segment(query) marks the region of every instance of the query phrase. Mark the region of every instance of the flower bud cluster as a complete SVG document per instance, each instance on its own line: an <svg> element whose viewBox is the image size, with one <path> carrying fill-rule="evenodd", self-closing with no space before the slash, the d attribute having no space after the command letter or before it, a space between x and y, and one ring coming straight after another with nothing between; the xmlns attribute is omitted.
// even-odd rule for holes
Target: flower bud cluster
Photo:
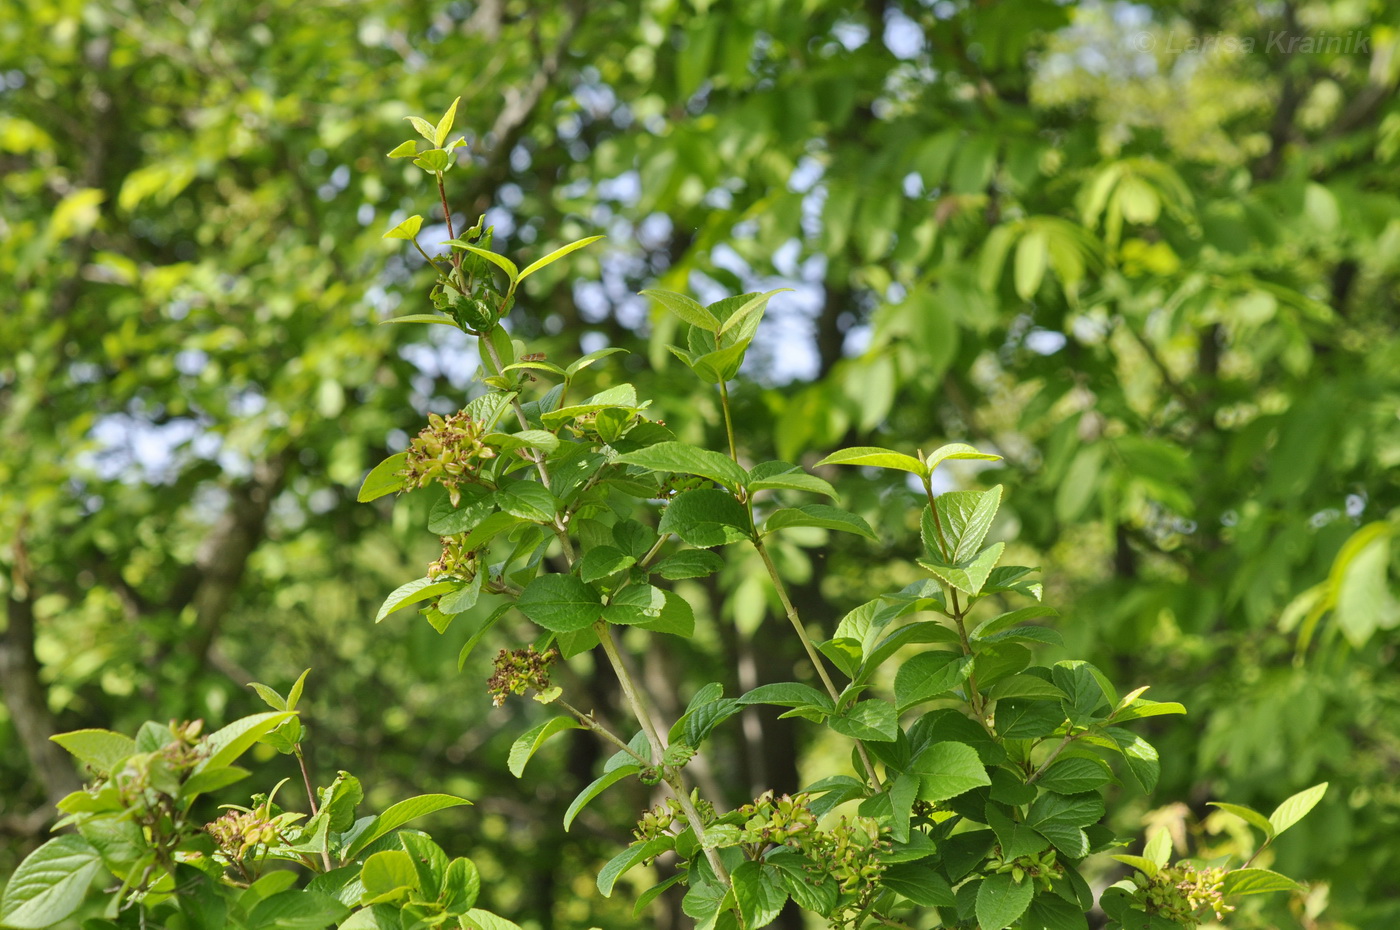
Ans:
<svg viewBox="0 0 1400 930"><path fill-rule="evenodd" d="M495 706L501 706L510 694L523 695L528 688L543 692L550 688L549 668L558 659L558 652L552 648L543 653L537 652L532 645L522 650L500 650L493 664L494 673L488 681L488 691Z"/></svg>
<svg viewBox="0 0 1400 930"><path fill-rule="evenodd" d="M278 826L256 811L231 810L205 827L219 848L232 859L239 860L258 845L271 845L279 840Z"/></svg>
<svg viewBox="0 0 1400 930"><path fill-rule="evenodd" d="M789 846L814 861L814 873L831 876L839 885L842 892L859 893L874 886L884 871L884 864L878 855L892 845L882 838L879 826L872 818L844 818L828 829L819 828L815 814L810 810L808 794L774 796L770 790L736 812L743 817L743 842L751 844L766 845L771 843Z"/></svg>
<svg viewBox="0 0 1400 930"><path fill-rule="evenodd" d="M441 537L442 553L439 559L428 566L427 573L428 577L435 580L442 576L449 576L465 581L473 581L480 566L478 552L468 549L465 543L466 533L457 536Z"/></svg>
<svg viewBox="0 0 1400 930"><path fill-rule="evenodd" d="M1023 856L1010 860L1001 859L999 855L989 860L987 868L998 873L1010 873L1017 884L1021 883L1026 877L1030 877L1040 885L1043 890L1050 891L1055 880L1063 876L1065 868L1057 862L1056 851L1052 848L1031 855Z"/></svg>
<svg viewBox="0 0 1400 930"><path fill-rule="evenodd" d="M1208 908L1218 921L1223 921L1226 914L1234 910L1234 906L1225 904L1222 889L1227 870L1217 867L1197 869L1189 863L1180 863L1174 866L1160 869L1157 875L1149 880L1140 872L1134 878L1140 889L1136 896L1146 907L1147 913L1159 915L1189 928L1194 928L1202 921L1197 912Z"/></svg>
<svg viewBox="0 0 1400 930"><path fill-rule="evenodd" d="M644 813L634 829L633 834L638 841L646 841L655 839L663 835L678 833L689 825L686 817L678 801L672 797L668 797L663 801ZM706 825L715 819L715 810L711 803L699 797L697 791L693 791L691 797L692 803Z"/></svg>
<svg viewBox="0 0 1400 930"><path fill-rule="evenodd" d="M437 414L429 414L429 425L410 442L405 465L397 474L407 479L406 488L422 488L433 482L441 484L447 491L454 507L460 502L460 484L479 482L478 473L482 463L496 457L496 450L484 443L485 426L463 411L444 418Z"/></svg>

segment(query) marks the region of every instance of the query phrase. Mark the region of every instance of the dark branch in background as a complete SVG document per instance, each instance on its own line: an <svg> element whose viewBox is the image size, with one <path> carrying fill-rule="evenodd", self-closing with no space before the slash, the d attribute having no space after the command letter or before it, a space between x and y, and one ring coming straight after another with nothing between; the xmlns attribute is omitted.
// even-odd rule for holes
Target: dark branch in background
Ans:
<svg viewBox="0 0 1400 930"><path fill-rule="evenodd" d="M578 3L571 2L566 5L566 21L557 39L547 51L541 48L537 20L532 39L538 50L539 64L531 79L522 86L507 91L505 103L490 131L492 146L486 157L486 163L473 175L471 205L467 218L481 215L489 208L496 191L509 177L511 152L522 137L543 96L558 72L570 42L582 18L582 12ZM478 17L474 15L467 26L476 25Z"/></svg>
<svg viewBox="0 0 1400 930"><path fill-rule="evenodd" d="M1270 128L1270 149L1252 165L1251 173L1255 182L1272 179L1276 175L1283 162L1284 150L1294 133L1294 118L1309 88L1300 86L1289 71L1294 55L1291 44L1280 58L1275 73L1281 73L1282 84L1279 99ZM1295 36L1301 33L1294 3L1285 3L1283 10L1285 35Z"/></svg>
<svg viewBox="0 0 1400 930"><path fill-rule="evenodd" d="M40 667L35 653L36 623L30 568L23 538L24 526L22 522L13 542L10 586L6 601L7 626L0 640L0 692L25 752L45 793L50 808L63 797L82 786L68 753L48 738L59 730L47 703L46 692L40 678ZM47 822L49 811L45 811L40 823Z"/></svg>

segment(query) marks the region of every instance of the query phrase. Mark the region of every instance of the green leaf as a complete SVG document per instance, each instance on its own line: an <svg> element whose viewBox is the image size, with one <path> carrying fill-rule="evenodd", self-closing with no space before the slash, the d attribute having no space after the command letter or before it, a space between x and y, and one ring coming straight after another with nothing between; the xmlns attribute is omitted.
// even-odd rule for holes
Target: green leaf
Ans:
<svg viewBox="0 0 1400 930"><path fill-rule="evenodd" d="M897 707L900 713L915 705L940 696L954 689L967 678L972 668L971 657L944 651L928 651L912 657L902 664L895 676L894 691Z"/></svg>
<svg viewBox="0 0 1400 930"><path fill-rule="evenodd" d="M402 896L406 892L419 889L419 878L412 859L408 853L402 850L385 850L373 854L366 859L362 868L360 880L365 890L360 903L365 904L375 903Z"/></svg>
<svg viewBox="0 0 1400 930"><path fill-rule="evenodd" d="M305 682L311 669L307 668L300 675L289 691L286 701L286 710L295 710L303 693Z"/></svg>
<svg viewBox="0 0 1400 930"><path fill-rule="evenodd" d="M214 770L193 775L180 786L179 798L191 798L200 794L209 793L231 785L249 776L251 771L235 766L225 766Z"/></svg>
<svg viewBox="0 0 1400 930"><path fill-rule="evenodd" d="M501 510L521 519L542 524L552 524L555 518L558 503L548 489L537 481L527 479L514 482L499 489L495 495L495 499Z"/></svg>
<svg viewBox="0 0 1400 930"><path fill-rule="evenodd" d="M745 705L762 704L791 707L812 706L818 707L829 714L835 711L835 704L828 695L808 685L796 682L781 682L758 686L738 698L738 702Z"/></svg>
<svg viewBox="0 0 1400 930"><path fill-rule="evenodd" d="M449 496L444 494L435 502L429 513L427 527L430 532L440 536L451 536L470 532L495 511L496 501L493 495L484 488L474 485L462 486L459 503L454 507Z"/></svg>
<svg viewBox="0 0 1400 930"><path fill-rule="evenodd" d="M579 416L609 408L639 409L635 387L630 384L619 384L593 395L583 403L560 408L543 414L541 418L545 426L553 428L570 421Z"/></svg>
<svg viewBox="0 0 1400 930"><path fill-rule="evenodd" d="M445 912L451 915L461 914L470 909L479 897L481 882L479 870L470 859L459 857L452 860L449 864L442 883L442 901Z"/></svg>
<svg viewBox="0 0 1400 930"><path fill-rule="evenodd" d="M412 215L384 234L381 238L392 239L413 240L420 230L423 218L419 215Z"/></svg>
<svg viewBox="0 0 1400 930"><path fill-rule="evenodd" d="M854 447L834 452L816 463L817 467L828 465L853 465L903 470L926 478L929 473L928 468L918 458L879 447Z"/></svg>
<svg viewBox="0 0 1400 930"><path fill-rule="evenodd" d="M386 154L390 158L397 158L414 157L417 153L417 145L415 140L407 140Z"/></svg>
<svg viewBox="0 0 1400 930"><path fill-rule="evenodd" d="M1048 606L1039 604L1007 612L982 622L970 632L969 638L973 643L988 640L996 634L1013 627L1026 620L1044 617L1058 617L1060 612Z"/></svg>
<svg viewBox="0 0 1400 930"><path fill-rule="evenodd" d="M583 726L570 717L559 716L544 722L524 733L513 744L508 755L508 769L515 777L520 778L528 762L533 756L552 736L569 729L579 729Z"/></svg>
<svg viewBox="0 0 1400 930"><path fill-rule="evenodd" d="M1149 717L1165 715L1187 714L1186 708L1178 702L1158 702L1149 700L1135 699L1126 707L1113 713L1110 719L1116 724Z"/></svg>
<svg viewBox="0 0 1400 930"><path fill-rule="evenodd" d="M1041 788L1060 794L1075 794L1098 790L1112 780L1111 772L1103 762L1097 759L1085 757L1072 757L1059 759L1050 767L1038 781Z"/></svg>
<svg viewBox="0 0 1400 930"><path fill-rule="evenodd" d="M1042 894L1033 899L1023 922L1023 930L1089 930L1089 924L1083 909L1076 904L1056 895Z"/></svg>
<svg viewBox="0 0 1400 930"><path fill-rule="evenodd" d="M716 553L703 549L689 549L677 552L666 558L656 565L654 571L669 580L706 577L724 567L724 559Z"/></svg>
<svg viewBox="0 0 1400 930"><path fill-rule="evenodd" d="M617 879L639 863L671 850L675 845L675 838L670 836L662 836L643 843L635 843L625 848L608 862L598 874L596 883L599 891L604 897L610 897Z"/></svg>
<svg viewBox="0 0 1400 930"><path fill-rule="evenodd" d="M1034 229L1022 236L1017 246L1014 264L1014 284L1017 295L1024 301L1030 301L1038 291L1048 264L1049 252L1046 231L1039 229Z"/></svg>
<svg viewBox="0 0 1400 930"><path fill-rule="evenodd" d="M532 263L520 272L517 281L521 280L572 252L582 248L605 237L601 235L596 235L577 240L559 248L540 259Z"/></svg>
<svg viewBox="0 0 1400 930"><path fill-rule="evenodd" d="M209 735L206 743L208 756L193 769L195 773L207 772L230 765L264 735L295 715L289 712L270 712L252 715L237 720Z"/></svg>
<svg viewBox="0 0 1400 930"><path fill-rule="evenodd" d="M706 383L715 384L728 381L736 376L743 362L750 340L743 340L731 346L701 354L687 362L695 373Z"/></svg>
<svg viewBox="0 0 1400 930"><path fill-rule="evenodd" d="M652 298L669 310L683 321L691 325L713 333L719 329L720 322L711 311L690 297L670 291L659 289L648 289L640 292L641 295Z"/></svg>
<svg viewBox="0 0 1400 930"><path fill-rule="evenodd" d="M411 821L434 812L459 806L472 804L469 800L446 794L425 794L396 803L372 820L370 826L358 835L346 852L346 858L353 858L375 840Z"/></svg>
<svg viewBox="0 0 1400 930"><path fill-rule="evenodd" d="M460 583L450 580L436 580L427 576L407 583L394 590L385 600L379 609L374 622L379 623L390 614L404 607L454 591Z"/></svg>
<svg viewBox="0 0 1400 930"><path fill-rule="evenodd" d="M540 450L548 454L554 452L560 446L560 440L555 434L542 430L529 429L513 433L491 433L484 437L484 441L504 452L513 451L520 448L528 448ZM508 370L519 366L506 366ZM521 363L527 365L541 363Z"/></svg>
<svg viewBox="0 0 1400 930"><path fill-rule="evenodd" d="M1224 876L1221 887L1221 893L1226 896L1264 893L1280 891L1296 892L1303 890L1299 884L1284 875L1265 869L1248 868L1229 871Z"/></svg>
<svg viewBox="0 0 1400 930"><path fill-rule="evenodd" d="M980 593L991 571L1000 558L1005 544L998 542L984 549L973 559L954 565L949 565L920 558L918 563L940 580L969 595L975 596Z"/></svg>
<svg viewBox="0 0 1400 930"><path fill-rule="evenodd" d="M940 742L928 746L912 759L907 769L908 773L920 776L920 798L926 801L943 801L978 787L992 784L985 768L972 746L956 742Z"/></svg>
<svg viewBox="0 0 1400 930"><path fill-rule="evenodd" d="M1293 795L1280 804L1270 816L1269 821L1273 828L1273 836L1279 836L1294 825L1310 812L1325 794L1328 788L1328 783L1324 782Z"/></svg>
<svg viewBox="0 0 1400 930"><path fill-rule="evenodd" d="M956 907L956 900L947 879L934 866L921 861L891 865L880 875L880 884L916 904L925 907Z"/></svg>
<svg viewBox="0 0 1400 930"><path fill-rule="evenodd" d="M565 813L563 823L566 833L577 815L594 799L609 787L622 779L641 771L641 766L634 763L628 763L606 772L585 787L573 801Z"/></svg>
<svg viewBox="0 0 1400 930"><path fill-rule="evenodd" d="M701 489L679 493L667 506L658 525L659 533L673 533L692 546L707 548L735 542L749 538L750 532L749 518L744 508L729 493L716 489Z"/></svg>
<svg viewBox="0 0 1400 930"><path fill-rule="evenodd" d="M1148 857L1133 855L1114 854L1109 857L1139 871L1149 878L1155 878L1160 870L1160 865Z"/></svg>
<svg viewBox="0 0 1400 930"><path fill-rule="evenodd" d="M56 735L49 738L99 774L108 775L127 758L136 752L136 742L125 735L104 729L84 729Z"/></svg>
<svg viewBox="0 0 1400 930"><path fill-rule="evenodd" d="M381 325L388 325L408 323L426 323L444 325L455 329L459 328L457 323L450 318L436 314L419 313L421 314L411 314L381 321Z"/></svg>
<svg viewBox="0 0 1400 930"><path fill-rule="evenodd" d="M424 139L433 144L436 144L436 127L431 123L419 117L413 116L404 117Z"/></svg>
<svg viewBox="0 0 1400 930"><path fill-rule="evenodd" d="M791 508L782 508L771 514L765 522L764 529L765 534L789 527L816 527L852 533L878 542L878 537L863 518L828 505L814 504Z"/></svg>
<svg viewBox="0 0 1400 930"><path fill-rule="evenodd" d="M517 924L490 912L480 909L473 908L460 917L461 926L466 930L522 930Z"/></svg>
<svg viewBox="0 0 1400 930"><path fill-rule="evenodd" d="M461 239L451 239L444 242L449 246L478 256L492 263L505 272L512 286L518 281L519 272L516 266L510 259L496 252L478 246Z"/></svg>
<svg viewBox="0 0 1400 930"><path fill-rule="evenodd" d="M580 577L585 582L590 583L613 575L635 564L636 558L612 546L602 545L589 550L584 555L579 564Z"/></svg>
<svg viewBox="0 0 1400 930"><path fill-rule="evenodd" d="M970 445L958 442L944 445L926 457L925 464L928 474L932 474L941 462L947 460L974 460L997 461L1002 459L1001 455L980 452Z"/></svg>
<svg viewBox="0 0 1400 930"><path fill-rule="evenodd" d="M1052 735L1065 723L1066 715L1058 701L1013 698L1000 701L996 709L996 731L1002 739L1038 739Z"/></svg>
<svg viewBox="0 0 1400 930"><path fill-rule="evenodd" d="M772 866L755 861L744 861L731 874L733 890L744 928L748 930L764 927L776 920L788 896L777 869Z"/></svg>
<svg viewBox="0 0 1400 930"><path fill-rule="evenodd" d="M311 890L294 890L273 895L258 902L248 915L248 926L263 928L277 928L281 930L320 930L349 916L351 908L332 897Z"/></svg>
<svg viewBox="0 0 1400 930"><path fill-rule="evenodd" d="M760 318L770 298L779 293L792 291L792 288L779 288L753 297L728 316L719 328L717 335L722 336L747 320L750 315L757 314Z"/></svg>
<svg viewBox="0 0 1400 930"><path fill-rule="evenodd" d="M1262 831L1269 840L1275 836L1275 828L1268 818L1261 813L1246 806L1223 802L1208 802L1210 806L1216 807L1241 819Z"/></svg>
<svg viewBox="0 0 1400 930"><path fill-rule="evenodd" d="M1066 694L1053 684L1032 674L1014 674L997 681L988 691L988 697L995 700L1011 698L1034 698L1058 700L1065 698Z"/></svg>
<svg viewBox="0 0 1400 930"><path fill-rule="evenodd" d="M833 486L824 480L809 474L794 466L780 462L768 462L751 469L748 489L751 493L763 490L791 490L818 493L835 500L839 498Z"/></svg>
<svg viewBox="0 0 1400 930"><path fill-rule="evenodd" d="M1035 891L1035 882L1026 878L1018 884L1010 873L991 875L982 881L977 889L976 914L980 930L1004 930L1017 920L1028 908Z"/></svg>
<svg viewBox="0 0 1400 930"><path fill-rule="evenodd" d="M616 347L606 347L580 357L568 366L565 372L567 376L571 377L596 362L608 356L619 353L625 353L629 350Z"/></svg>
<svg viewBox="0 0 1400 930"><path fill-rule="evenodd" d="M544 628L557 633L578 631L586 628L602 617L603 610L600 596L581 580L571 575L550 573L537 577L528 584L515 605L532 621Z"/></svg>
<svg viewBox="0 0 1400 930"><path fill-rule="evenodd" d="M687 601L671 591L663 591L664 601L658 617L645 617L632 623L637 629L686 637L694 635L695 621L693 610Z"/></svg>
<svg viewBox="0 0 1400 930"><path fill-rule="evenodd" d="M799 907L820 915L828 914L837 903L839 894L836 882L828 875L821 873L812 860L785 848L780 848L768 854L764 859L764 863L774 868L783 888Z"/></svg>
<svg viewBox="0 0 1400 930"><path fill-rule="evenodd" d="M447 170L451 162L451 157L448 151L440 148L434 148L422 151L413 161L414 165L430 173L439 173Z"/></svg>
<svg viewBox="0 0 1400 930"><path fill-rule="evenodd" d="M388 457L376 466L367 474L357 495L357 501L362 503L370 501L402 489L407 479L397 473L405 468L407 461L407 452L402 452Z"/></svg>
<svg viewBox="0 0 1400 930"><path fill-rule="evenodd" d="M433 140L435 146L442 147L445 142L452 128L456 111L461 98L458 96L434 128Z"/></svg>
<svg viewBox="0 0 1400 930"><path fill-rule="evenodd" d="M945 541L950 550L951 562L957 564L973 559L977 554L997 512L1002 494L1002 486L998 485L987 491L952 491L943 493L935 499ZM930 550L930 555L939 561L944 561L937 550Z"/></svg>
<svg viewBox="0 0 1400 930"><path fill-rule="evenodd" d="M46 842L22 861L9 880L0 899L0 924L20 930L48 927L65 919L77 909L84 899L89 886L103 868L98 851L79 835L64 835Z"/></svg>
<svg viewBox="0 0 1400 930"><path fill-rule="evenodd" d="M1170 860L1170 856L1173 847L1171 834L1167 829L1159 827L1145 846L1144 856L1160 868L1166 867Z"/></svg>
<svg viewBox="0 0 1400 930"><path fill-rule="evenodd" d="M843 712L829 718L828 725L833 730L851 738L864 741L887 742L895 741L899 734L898 717L893 706L882 700L866 700L855 704Z"/></svg>
<svg viewBox="0 0 1400 930"><path fill-rule="evenodd" d="M726 455L710 450L698 448L681 442L667 441L655 444L618 457L617 462L638 466L653 472L667 472L694 475L710 479L723 485L733 492L744 486L748 479L747 472Z"/></svg>
<svg viewBox="0 0 1400 930"><path fill-rule="evenodd" d="M603 610L602 616L607 622L617 624L636 624L658 619L666 603L664 591L649 584L629 585L616 593Z"/></svg>

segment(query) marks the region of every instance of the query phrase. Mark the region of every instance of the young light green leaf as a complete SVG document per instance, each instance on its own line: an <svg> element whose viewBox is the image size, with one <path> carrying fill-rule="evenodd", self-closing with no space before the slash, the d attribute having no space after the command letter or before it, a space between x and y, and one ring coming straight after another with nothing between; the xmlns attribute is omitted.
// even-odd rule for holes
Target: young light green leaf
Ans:
<svg viewBox="0 0 1400 930"><path fill-rule="evenodd" d="M1160 702L1138 699L1133 701L1124 709L1114 712L1110 719L1116 724L1123 723L1133 720L1162 715L1186 714L1187 710L1183 705L1177 702Z"/></svg>
<svg viewBox="0 0 1400 930"><path fill-rule="evenodd" d="M434 128L433 139L434 145L440 148L445 143L453 125L456 111L461 98L459 95L453 102L449 108Z"/></svg>
<svg viewBox="0 0 1400 930"><path fill-rule="evenodd" d="M1328 783L1324 782L1291 796L1278 806L1270 816L1269 821L1274 830L1274 836L1280 835L1299 821L1316 806L1328 790Z"/></svg>
<svg viewBox="0 0 1400 930"><path fill-rule="evenodd" d="M688 296L661 289L648 289L640 292L641 296L649 297L661 304L685 322L710 332L716 332L719 328L720 322L711 311Z"/></svg>
<svg viewBox="0 0 1400 930"><path fill-rule="evenodd" d="M517 281L523 280L531 274L543 268L570 253L586 246L605 237L601 235L597 235L578 240L559 248L540 259L532 263L520 272Z"/></svg>
<svg viewBox="0 0 1400 930"><path fill-rule="evenodd" d="M260 738L294 715L291 711L259 713L239 719L211 734L207 739L207 757L193 769L196 773L214 770L231 764Z"/></svg>
<svg viewBox="0 0 1400 930"><path fill-rule="evenodd" d="M918 459L908 455L879 447L853 447L834 452L815 464L819 467L825 465L847 465L866 466L900 470L926 477L930 470Z"/></svg>
<svg viewBox="0 0 1400 930"><path fill-rule="evenodd" d="M58 837L45 843L23 860L11 876L0 899L0 924L18 930L49 927L65 919L80 906L93 879L101 870L102 864L99 852L80 836L71 834Z"/></svg>
<svg viewBox="0 0 1400 930"><path fill-rule="evenodd" d="M700 354L687 362L693 370L705 383L716 384L734 379L742 365L750 340L742 340L733 345L711 352Z"/></svg>
<svg viewBox="0 0 1400 930"><path fill-rule="evenodd" d="M417 153L417 146L415 140L407 140L386 154L390 158L397 158L414 157Z"/></svg>
<svg viewBox="0 0 1400 930"><path fill-rule="evenodd" d="M404 607L448 593L456 589L457 583L451 580L436 580L427 576L407 583L394 590L385 600L378 611L374 622L379 623L390 614Z"/></svg>
<svg viewBox="0 0 1400 930"><path fill-rule="evenodd" d="M750 315L757 314L761 316L770 298L779 293L792 291L792 288L779 288L756 296L745 303L724 320L716 335L722 336L744 322Z"/></svg>
<svg viewBox="0 0 1400 930"><path fill-rule="evenodd" d="M1225 802L1208 802L1209 806L1214 806L1225 812L1233 815L1262 831L1267 839L1272 839L1275 835L1275 830L1273 825L1267 817L1249 807Z"/></svg>
<svg viewBox="0 0 1400 930"><path fill-rule="evenodd" d="M548 525L554 521L558 503L548 489L537 481L526 479L511 483L499 489L495 495L495 501L503 511L524 520Z"/></svg>
<svg viewBox="0 0 1400 930"><path fill-rule="evenodd" d="M829 482L807 473L796 467L777 462L773 462L751 469L748 490L753 493L762 490L794 490L822 494L834 500L838 499L838 494Z"/></svg>
<svg viewBox="0 0 1400 930"><path fill-rule="evenodd" d="M420 215L412 215L384 234L382 238L387 239L393 239L414 240L421 227L423 219Z"/></svg>
<svg viewBox="0 0 1400 930"><path fill-rule="evenodd" d="M1265 893L1280 891L1298 892L1302 890L1301 886L1290 878L1270 870L1249 868L1231 870L1224 875L1220 891L1223 896Z"/></svg>
<svg viewBox="0 0 1400 930"><path fill-rule="evenodd" d="M464 930L521 930L518 924L487 911L481 909L473 908L460 917L460 923Z"/></svg>
<svg viewBox="0 0 1400 930"><path fill-rule="evenodd" d="M1143 855L1162 869L1168 865L1172 848L1172 842L1171 833L1166 829L1160 827L1146 844Z"/></svg>
<svg viewBox="0 0 1400 930"><path fill-rule="evenodd" d="M405 486L406 480L400 473L405 467L407 462L407 451L390 456L378 464L367 474L357 495L357 502L367 502L400 490Z"/></svg>
<svg viewBox="0 0 1400 930"><path fill-rule="evenodd" d="M797 707L808 705L819 707L828 714L834 712L835 705L830 696L808 685L796 682L780 682L758 686L736 699L741 704L765 704L790 707Z"/></svg>
<svg viewBox="0 0 1400 930"><path fill-rule="evenodd" d="M854 514L828 505L814 504L791 508L782 508L771 514L764 523L764 534L790 527L816 527L850 533L878 541L878 537L864 519Z"/></svg>
<svg viewBox="0 0 1400 930"><path fill-rule="evenodd" d="M932 473L942 461L951 459L997 461L1002 459L1001 455L980 452L972 446L964 443L957 442L944 445L927 456L924 460L928 475Z"/></svg>
<svg viewBox="0 0 1400 930"><path fill-rule="evenodd" d="M619 353L625 353L629 350L616 347L606 347L589 353L572 362L565 371L566 375L570 377L605 357Z"/></svg>
<svg viewBox="0 0 1400 930"><path fill-rule="evenodd" d="M648 584L633 584L617 592L603 611L603 617L607 622L617 624L639 624L658 619L666 604L665 593L660 589Z"/></svg>
<svg viewBox="0 0 1400 930"><path fill-rule="evenodd" d="M432 148L422 152L414 159L413 164L427 172L436 174L445 171L451 163L452 158L448 151L440 148Z"/></svg>
<svg viewBox="0 0 1400 930"><path fill-rule="evenodd" d="M512 286L519 280L519 272L516 265L505 256L490 250L478 246L460 239L446 240L445 244L478 256L494 264L505 272Z"/></svg>
<svg viewBox="0 0 1400 930"><path fill-rule="evenodd" d="M346 858L353 858L377 839L415 819L438 811L473 803L465 799L445 794L427 794L408 799L395 804L373 819L369 827L359 834L345 853Z"/></svg>
<svg viewBox="0 0 1400 930"><path fill-rule="evenodd" d="M430 143L436 145L436 127L424 119L414 116L405 117L419 134Z"/></svg>
<svg viewBox="0 0 1400 930"><path fill-rule="evenodd" d="M747 472L732 459L721 453L675 441L664 441L617 457L616 462L638 466L652 472L667 472L694 475L710 479L734 491L744 486L748 479Z"/></svg>
<svg viewBox="0 0 1400 930"><path fill-rule="evenodd" d="M528 584L515 605L532 621L544 628L557 633L572 632L586 628L602 617L602 605L600 596L581 580L571 575L550 573L538 576Z"/></svg>
<svg viewBox="0 0 1400 930"><path fill-rule="evenodd" d="M400 317L383 320L379 325L387 325L411 323L422 323L444 325L455 329L459 328L457 323L448 317L436 314L418 313L420 314L411 314Z"/></svg>
<svg viewBox="0 0 1400 930"><path fill-rule="evenodd" d="M508 769L515 777L520 778L528 762L533 756L552 736L569 729L579 729L583 726L570 717L560 716L544 722L524 733L513 744L508 755Z"/></svg>
<svg viewBox="0 0 1400 930"><path fill-rule="evenodd" d="M622 779L641 771L641 765L628 763L606 772L583 789L570 805L564 816L563 824L566 832L570 829L572 823L579 813L595 798L609 787Z"/></svg>
<svg viewBox="0 0 1400 930"><path fill-rule="evenodd" d="M1159 864L1148 857L1135 855L1114 854L1109 857L1139 871L1149 878L1155 878L1160 870Z"/></svg>
<svg viewBox="0 0 1400 930"><path fill-rule="evenodd" d="M136 742L125 735L104 729L84 729L56 735L49 738L98 773L105 775L111 773L117 765L136 752Z"/></svg>

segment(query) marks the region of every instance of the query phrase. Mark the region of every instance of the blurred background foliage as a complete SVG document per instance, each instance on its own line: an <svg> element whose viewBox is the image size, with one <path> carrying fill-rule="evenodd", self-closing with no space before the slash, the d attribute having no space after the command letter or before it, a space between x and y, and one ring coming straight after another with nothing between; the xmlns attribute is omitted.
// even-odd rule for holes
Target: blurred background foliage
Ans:
<svg viewBox="0 0 1400 930"><path fill-rule="evenodd" d="M130 729L146 717L227 719L257 709L248 680L284 687L311 665L306 712L321 781L347 768L373 786L372 804L423 791L463 792L478 805L440 823L442 845L481 864L490 905L532 929L679 925L662 906L634 921L626 893L599 900L590 877L644 797L616 798L563 835L559 816L600 753L583 735L551 745L519 783L505 772L504 751L539 708L492 709L483 689L493 643L453 667L466 628L441 637L409 610L372 627L379 600L437 556L416 499L353 502L364 471L467 396L477 353L445 327L376 327L378 320L425 307L428 273L382 231L435 201L422 172L382 156L411 133L402 116L439 113L458 94L468 146L450 179L454 209L495 223L497 248L528 260L576 237L605 232L609 240L534 277L510 322L514 332L559 360L612 343L632 353L591 369L599 385L634 380L683 439L718 440L715 400L666 361L667 322L634 292L653 283L704 297L781 286L737 396L749 458L810 462L844 443L925 448L960 438L1006 455L997 471L955 476L1009 487L999 534L1024 564L1041 564L1072 653L1191 711L1154 728L1165 770L1154 798L1123 788L1111 815L1125 833L1152 819L1211 852L1252 843L1205 800L1270 806L1316 780L1333 783L1324 803L1277 851L1276 867L1316 884L1307 899L1262 901L1235 926L1392 929L1400 915L1400 689L1394 537L1400 526L1400 9L1379 0L1103 3L1050 0L559 0L357 0L26 0L0 17L0 588L7 604L0 641L0 876L46 835L50 804L79 778L48 734L91 725ZM640 656L652 685L681 707L700 682L724 680L730 692L793 676L797 653L754 566L734 555L716 584L689 588L702 628L686 650ZM827 475L886 536L877 551L815 534L778 551L811 615L831 626L847 608L913 578L917 513L896 478L856 472ZM708 764L714 795L737 805L765 786L790 789L835 761L770 715L752 710ZM616 700L581 661L570 685L607 713Z"/></svg>

